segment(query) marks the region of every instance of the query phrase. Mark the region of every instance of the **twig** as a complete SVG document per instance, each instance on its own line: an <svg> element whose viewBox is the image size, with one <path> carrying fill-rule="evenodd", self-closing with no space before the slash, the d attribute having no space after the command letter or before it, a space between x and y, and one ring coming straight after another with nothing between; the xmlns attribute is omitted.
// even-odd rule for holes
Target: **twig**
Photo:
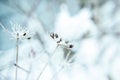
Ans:
<svg viewBox="0 0 120 80"><path fill-rule="evenodd" d="M28 73L29 73L29 71L16 64L13 65L24 71Z"/></svg>

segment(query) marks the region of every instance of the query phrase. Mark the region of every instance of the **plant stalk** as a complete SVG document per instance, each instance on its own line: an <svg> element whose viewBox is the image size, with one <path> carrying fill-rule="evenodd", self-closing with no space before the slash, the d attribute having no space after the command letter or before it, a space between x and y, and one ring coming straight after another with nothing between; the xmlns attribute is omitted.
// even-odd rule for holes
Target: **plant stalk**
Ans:
<svg viewBox="0 0 120 80"><path fill-rule="evenodd" d="M16 65L18 65L18 58L19 46L19 33L17 33L16 42ZM18 67L16 67L15 76L15 80L17 80L18 71Z"/></svg>
<svg viewBox="0 0 120 80"><path fill-rule="evenodd" d="M46 68L49 63L49 60L44 66L42 70L39 74L36 80L39 80L40 77ZM53 52L53 53L50 58L50 60L51 62L51 58L54 56L57 49L59 45L60 44L58 44Z"/></svg>

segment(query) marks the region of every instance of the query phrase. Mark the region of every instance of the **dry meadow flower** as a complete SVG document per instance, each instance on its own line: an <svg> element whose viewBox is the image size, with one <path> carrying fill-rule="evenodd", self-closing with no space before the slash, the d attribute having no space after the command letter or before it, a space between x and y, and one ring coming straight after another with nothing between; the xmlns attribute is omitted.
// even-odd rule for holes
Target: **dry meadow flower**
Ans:
<svg viewBox="0 0 120 80"><path fill-rule="evenodd" d="M16 63L15 63L16 68L15 75L15 80L17 80L18 72L18 66L17 67L16 65L18 65L18 59L19 61L18 57L19 59L19 40L28 39L30 39L32 35L32 31L31 31L26 27L24 25L24 27L19 24L12 24L12 31L7 30L2 24L1 22L0 25L0 26L14 38L16 39Z"/></svg>
<svg viewBox="0 0 120 80"><path fill-rule="evenodd" d="M22 26L19 24L13 24L12 29L12 33L11 31L12 37L16 38L16 35L19 34L19 39L22 40L27 39L31 39L31 37L33 34L33 32L31 30L24 26Z"/></svg>
<svg viewBox="0 0 120 80"><path fill-rule="evenodd" d="M53 33L53 31L50 35L51 38L56 41L57 44L60 45L65 48L69 49L73 48L73 45L68 41L63 40L60 36L59 38L59 35L57 33Z"/></svg>
<svg viewBox="0 0 120 80"><path fill-rule="evenodd" d="M11 23L12 29L11 27L12 31L7 30L1 22L0 25L3 29L5 31L11 35L13 39L14 37L16 40L17 36L18 35L19 35L18 38L21 40L27 39L31 39L31 36L34 34L33 31L24 26L22 26L19 24L15 23Z"/></svg>

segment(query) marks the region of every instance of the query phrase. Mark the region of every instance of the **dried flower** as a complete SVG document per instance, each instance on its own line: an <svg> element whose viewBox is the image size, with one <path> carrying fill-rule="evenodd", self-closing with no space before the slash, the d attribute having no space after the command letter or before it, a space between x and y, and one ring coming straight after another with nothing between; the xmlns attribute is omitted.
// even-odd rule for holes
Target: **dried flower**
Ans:
<svg viewBox="0 0 120 80"><path fill-rule="evenodd" d="M54 33L50 33L50 35L54 40Z"/></svg>
<svg viewBox="0 0 120 80"><path fill-rule="evenodd" d="M62 40L63 39L59 37L57 33L53 33L53 31L50 35L51 38L55 40L59 45L60 43Z"/></svg>
<svg viewBox="0 0 120 80"><path fill-rule="evenodd" d="M24 27L19 24L13 24L12 28L12 32L11 33L14 38L16 38L16 35L19 34L19 39L31 39L31 37L33 33L33 32L26 27L24 25Z"/></svg>
<svg viewBox="0 0 120 80"><path fill-rule="evenodd" d="M12 27L12 31L7 30L2 24L1 22L0 25L0 26L14 38L16 39L18 37L20 40L25 39L31 39L31 37L33 34L32 30L31 30L24 26L22 26L19 24L15 23L11 23Z"/></svg>
<svg viewBox="0 0 120 80"><path fill-rule="evenodd" d="M58 38L60 39L56 42L59 44L62 42L62 38Z"/></svg>
<svg viewBox="0 0 120 80"><path fill-rule="evenodd" d="M53 35L56 37L54 38L58 38L58 34Z"/></svg>
<svg viewBox="0 0 120 80"><path fill-rule="evenodd" d="M52 38L53 39L57 42L56 43L60 45L65 48L69 49L73 48L73 45L68 41L66 41L59 37L57 33L53 33L53 31L50 35Z"/></svg>

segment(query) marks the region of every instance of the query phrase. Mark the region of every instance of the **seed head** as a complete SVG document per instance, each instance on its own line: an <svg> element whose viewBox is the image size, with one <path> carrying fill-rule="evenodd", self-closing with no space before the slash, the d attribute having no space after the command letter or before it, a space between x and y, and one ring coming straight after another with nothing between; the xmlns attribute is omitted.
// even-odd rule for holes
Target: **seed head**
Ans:
<svg viewBox="0 0 120 80"><path fill-rule="evenodd" d="M24 26L19 25L21 24L13 24L12 27L12 32L11 33L14 38L16 38L16 35L19 34L19 39L31 39L31 37L33 33L33 32L26 27Z"/></svg>
<svg viewBox="0 0 120 80"><path fill-rule="evenodd" d="M53 33L53 31L50 35L51 38L52 36L52 40L53 38L56 42L58 44L65 48L69 49L73 48L73 45L68 41L66 41L59 37L57 33Z"/></svg>

